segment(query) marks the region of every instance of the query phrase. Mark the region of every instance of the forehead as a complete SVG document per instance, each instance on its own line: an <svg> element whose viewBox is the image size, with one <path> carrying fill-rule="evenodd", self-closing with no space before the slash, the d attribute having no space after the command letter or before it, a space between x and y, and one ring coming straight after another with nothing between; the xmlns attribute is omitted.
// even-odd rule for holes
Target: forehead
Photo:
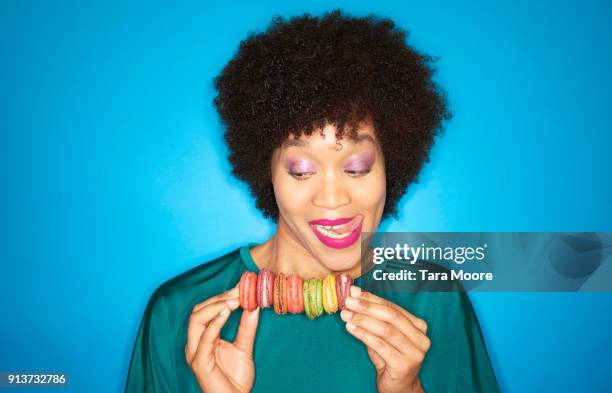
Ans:
<svg viewBox="0 0 612 393"><path fill-rule="evenodd" d="M371 126L367 125L360 127L358 131L358 135L354 138L349 136L348 132L343 135L341 139L337 140L335 135L336 127L328 124L322 131L324 135L321 135L321 130L316 130L309 136L302 134L297 138L291 135L282 143L281 148L285 149L292 146L307 148L313 147L313 145L323 145L334 146L339 145L346 146L344 145L352 146L361 144L367 142L377 145L378 143Z"/></svg>

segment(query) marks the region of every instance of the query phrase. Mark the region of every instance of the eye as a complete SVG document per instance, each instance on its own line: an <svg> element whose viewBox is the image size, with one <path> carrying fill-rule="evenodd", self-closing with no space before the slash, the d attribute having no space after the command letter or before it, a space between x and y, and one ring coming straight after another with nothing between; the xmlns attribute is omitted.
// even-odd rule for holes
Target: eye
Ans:
<svg viewBox="0 0 612 393"><path fill-rule="evenodd" d="M312 172L294 172L288 171L287 173L293 177L298 180L305 180L313 174Z"/></svg>
<svg viewBox="0 0 612 393"><path fill-rule="evenodd" d="M345 170L345 173L351 177L362 177L368 174L372 170L374 161L374 157L372 153L366 153L362 154L353 156L351 160L344 166Z"/></svg>
<svg viewBox="0 0 612 393"><path fill-rule="evenodd" d="M363 176L367 174L371 171L371 168L366 168L361 170L347 169L345 172L351 176L354 177L358 177Z"/></svg>

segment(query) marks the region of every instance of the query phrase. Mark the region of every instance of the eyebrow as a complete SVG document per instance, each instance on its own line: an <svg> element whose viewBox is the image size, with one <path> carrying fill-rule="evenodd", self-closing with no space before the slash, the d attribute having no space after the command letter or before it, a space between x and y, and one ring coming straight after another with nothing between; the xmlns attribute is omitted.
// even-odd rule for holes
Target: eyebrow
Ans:
<svg viewBox="0 0 612 393"><path fill-rule="evenodd" d="M303 147L309 147L309 143L305 141L298 139L287 139L282 143L281 147L282 149L287 148L292 146ZM349 138L348 143L352 145L357 144L365 140L367 140L375 144L377 144L370 134L361 134L354 138Z"/></svg>

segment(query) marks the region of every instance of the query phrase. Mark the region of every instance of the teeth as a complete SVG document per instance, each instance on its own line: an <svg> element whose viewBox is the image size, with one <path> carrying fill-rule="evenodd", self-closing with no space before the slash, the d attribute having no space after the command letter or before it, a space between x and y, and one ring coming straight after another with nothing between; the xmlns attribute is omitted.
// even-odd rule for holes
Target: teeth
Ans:
<svg viewBox="0 0 612 393"><path fill-rule="evenodd" d="M321 228L323 228L329 230L335 230L347 224L340 224L342 225L331 226L315 225Z"/></svg>
<svg viewBox="0 0 612 393"><path fill-rule="evenodd" d="M341 239L346 237L350 235L350 232L342 235L334 233L335 232L330 231L330 229L336 229L342 226L341 225L335 226L333 226L335 227L318 225L315 224L314 226L317 231L318 231L325 236L336 239Z"/></svg>

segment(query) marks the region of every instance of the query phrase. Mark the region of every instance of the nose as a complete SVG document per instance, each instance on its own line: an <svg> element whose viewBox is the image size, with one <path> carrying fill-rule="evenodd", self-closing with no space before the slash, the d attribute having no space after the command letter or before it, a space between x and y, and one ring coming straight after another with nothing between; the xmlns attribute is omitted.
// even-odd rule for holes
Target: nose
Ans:
<svg viewBox="0 0 612 393"><path fill-rule="evenodd" d="M313 196L312 202L315 206L324 208L330 210L335 210L351 203L351 199L350 194L345 186L340 179L332 175L326 175L317 186L318 188Z"/></svg>

